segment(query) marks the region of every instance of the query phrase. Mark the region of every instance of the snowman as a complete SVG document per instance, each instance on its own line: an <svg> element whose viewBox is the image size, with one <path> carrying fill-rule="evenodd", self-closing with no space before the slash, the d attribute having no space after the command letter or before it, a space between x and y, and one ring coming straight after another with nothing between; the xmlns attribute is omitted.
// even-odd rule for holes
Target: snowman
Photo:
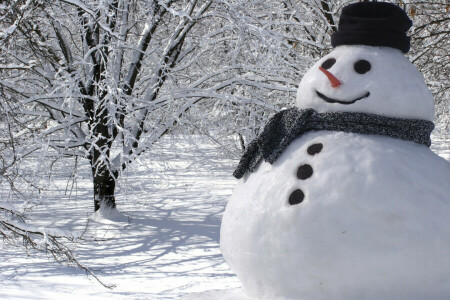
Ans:
<svg viewBox="0 0 450 300"><path fill-rule="evenodd" d="M429 150L434 112L433 98L422 77L404 55L409 49L409 38L405 35L412 23L403 10L393 4L376 2L361 2L346 6L341 13L338 31L332 36L333 51L318 61L304 76L298 88L296 107L279 112L268 123L257 139L250 143L234 174L240 180L229 201L223 216L221 231L221 252L231 268L237 275L247 296L259 299L450 299L450 164Z"/></svg>

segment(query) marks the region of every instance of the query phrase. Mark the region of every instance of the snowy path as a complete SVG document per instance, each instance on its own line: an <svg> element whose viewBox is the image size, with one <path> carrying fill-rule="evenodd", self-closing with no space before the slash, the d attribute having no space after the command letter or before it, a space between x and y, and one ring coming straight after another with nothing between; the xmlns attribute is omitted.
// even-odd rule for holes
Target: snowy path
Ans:
<svg viewBox="0 0 450 300"><path fill-rule="evenodd" d="M155 150L142 161L140 166L135 165L122 180L117 201L119 210L124 214L115 216L91 216L87 234L94 234L100 238L110 238L104 242L80 245L77 252L81 261L92 268L98 269L97 274L104 283L118 285L112 290L108 290L92 279L88 279L83 272L51 262L43 254L29 258L25 252L9 248L0 242L0 299L177 299L190 293L239 287L239 282L222 258L218 243L221 217L228 197L231 193L235 182L231 174L235 162L228 159L217 159L217 151L209 144L193 147L185 143L185 149L174 150L170 145ZM44 226L60 226L74 231L83 229L92 211L93 203L88 168L82 169L77 183L79 190L77 195L65 196L56 193L56 189L66 189L68 169L59 165L60 176L55 182L54 191L40 195L46 199L47 209L43 205L34 214L35 218L45 220ZM435 139L432 149L450 161L450 144L446 141ZM197 153L193 159L191 153ZM164 169L164 174L158 174Z"/></svg>

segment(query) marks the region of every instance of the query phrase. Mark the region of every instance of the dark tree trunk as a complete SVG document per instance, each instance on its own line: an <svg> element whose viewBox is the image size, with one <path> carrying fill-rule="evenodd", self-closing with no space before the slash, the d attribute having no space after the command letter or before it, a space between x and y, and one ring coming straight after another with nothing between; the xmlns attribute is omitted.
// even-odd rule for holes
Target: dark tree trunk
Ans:
<svg viewBox="0 0 450 300"><path fill-rule="evenodd" d="M116 207L115 198L115 191L116 181L118 174L117 172L113 172L104 167L97 168L93 166L92 170L93 174L94 192L94 210L97 211L102 207L112 208L111 209Z"/></svg>
<svg viewBox="0 0 450 300"><path fill-rule="evenodd" d="M330 9L329 1L327 0L323 0L321 1L322 9L324 10L322 10L333 32L334 32L337 30L336 25L334 21L332 13Z"/></svg>

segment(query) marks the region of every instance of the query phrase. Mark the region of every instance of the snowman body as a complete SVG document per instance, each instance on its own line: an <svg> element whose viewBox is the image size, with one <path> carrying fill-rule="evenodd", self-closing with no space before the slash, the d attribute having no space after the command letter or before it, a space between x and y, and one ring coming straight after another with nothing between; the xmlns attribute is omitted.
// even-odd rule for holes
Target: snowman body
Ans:
<svg viewBox="0 0 450 300"><path fill-rule="evenodd" d="M247 295L263 299L444 299L450 295L450 164L423 145L385 136L326 131L313 131L296 138L273 164L262 161L253 173L247 173L239 182L229 201L223 217L221 231L221 252L240 280ZM323 58L306 73L299 87L296 105L300 108L312 108L319 112L363 112L391 117L433 120L433 99L424 82L423 78L399 50L386 47L356 46L340 46Z"/></svg>
<svg viewBox="0 0 450 300"><path fill-rule="evenodd" d="M246 293L257 298L276 299L407 299L444 298L450 294L450 202L450 165L443 159L431 152L426 146L387 137L321 131L309 133L293 142L273 165L262 161L254 173L247 174L239 183L230 199L222 221L221 236L221 252L239 278ZM301 203L291 205L288 200L296 190L302 190L304 197ZM307 178L299 179L299 169L305 169L310 166L313 173Z"/></svg>

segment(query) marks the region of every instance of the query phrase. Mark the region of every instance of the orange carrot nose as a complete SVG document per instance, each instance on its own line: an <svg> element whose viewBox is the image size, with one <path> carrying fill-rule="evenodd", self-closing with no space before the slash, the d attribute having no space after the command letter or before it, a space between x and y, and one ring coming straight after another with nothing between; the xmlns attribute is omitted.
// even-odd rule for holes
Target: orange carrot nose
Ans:
<svg viewBox="0 0 450 300"><path fill-rule="evenodd" d="M331 73L327 70L322 67L319 66L319 70L323 72L326 75L330 82L332 87L335 88L339 87L342 83Z"/></svg>

